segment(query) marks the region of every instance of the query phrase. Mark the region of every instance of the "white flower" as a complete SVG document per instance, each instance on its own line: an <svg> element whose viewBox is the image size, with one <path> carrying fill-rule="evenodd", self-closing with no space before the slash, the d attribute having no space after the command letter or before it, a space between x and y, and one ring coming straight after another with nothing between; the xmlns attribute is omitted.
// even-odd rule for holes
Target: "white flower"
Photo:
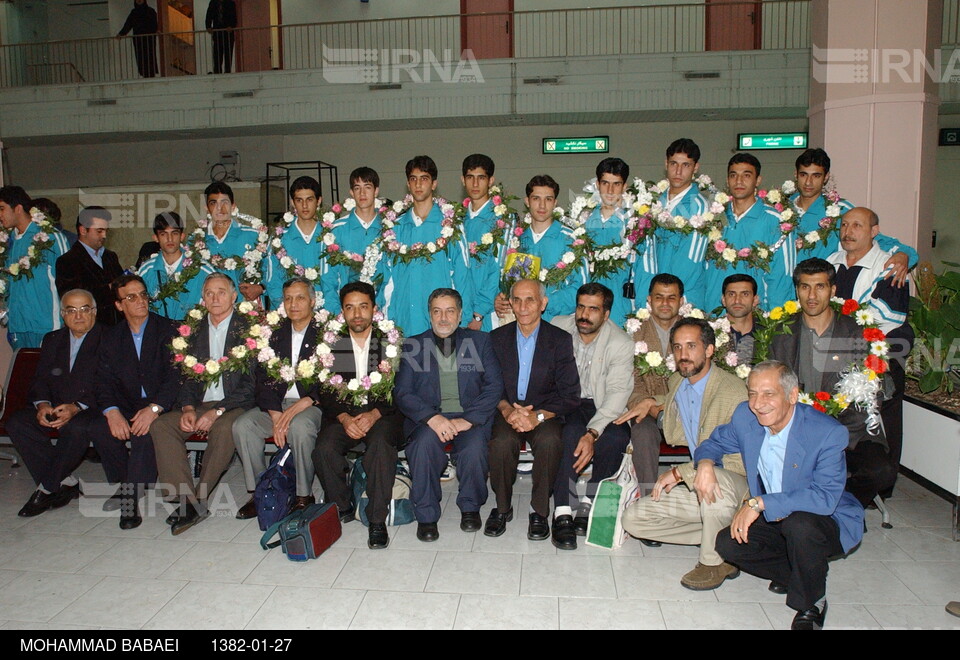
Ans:
<svg viewBox="0 0 960 660"><path fill-rule="evenodd" d="M718 228L714 228L709 232L708 237L709 241L714 242L722 238L722 232Z"/></svg>
<svg viewBox="0 0 960 660"><path fill-rule="evenodd" d="M680 216L673 217L674 226L680 229L684 228L688 223L686 219Z"/></svg>
<svg viewBox="0 0 960 660"><path fill-rule="evenodd" d="M189 355L185 357L183 364L188 368L193 368L198 362L197 358Z"/></svg>
<svg viewBox="0 0 960 660"><path fill-rule="evenodd" d="M202 312L198 309L192 309L188 314L189 317L195 320L198 320L202 318Z"/></svg>
<svg viewBox="0 0 960 660"><path fill-rule="evenodd" d="M323 241L324 245L329 246L335 242L335 238L333 234L328 232L323 237Z"/></svg>
<svg viewBox="0 0 960 660"><path fill-rule="evenodd" d="M435 243L431 241L427 243L426 247L429 253L434 253L436 252L437 247Z"/></svg>
<svg viewBox="0 0 960 660"><path fill-rule="evenodd" d="M649 348L646 342L642 341L635 342L634 351L635 355L644 354L649 353Z"/></svg>
<svg viewBox="0 0 960 660"><path fill-rule="evenodd" d="M789 195L793 194L796 190L796 186L793 180L788 180L783 184L782 189L785 194Z"/></svg>
<svg viewBox="0 0 960 660"><path fill-rule="evenodd" d="M827 217L835 218L840 216L840 209L838 204L832 204L827 207L826 212Z"/></svg>
<svg viewBox="0 0 960 660"><path fill-rule="evenodd" d="M484 245L491 245L494 239L492 233L488 232L481 235L481 243Z"/></svg>
<svg viewBox="0 0 960 660"><path fill-rule="evenodd" d="M640 321L634 318L628 318L625 324L625 328L628 333L632 335L639 330L641 324Z"/></svg>
<svg viewBox="0 0 960 660"><path fill-rule="evenodd" d="M445 238L451 237L454 233L453 227L449 226L444 226L441 230L440 235Z"/></svg>
<svg viewBox="0 0 960 660"><path fill-rule="evenodd" d="M757 251L758 252L758 256L762 259L767 259L769 255L769 251L765 248L763 247L759 247Z"/></svg>
<svg viewBox="0 0 960 660"><path fill-rule="evenodd" d="M741 364L736 367L736 375L740 378L745 380L749 375L751 368L748 364Z"/></svg>
<svg viewBox="0 0 960 660"><path fill-rule="evenodd" d="M210 260L211 256L211 252L207 249L203 249L201 250L200 251L200 255L203 260L208 261Z"/></svg>
<svg viewBox="0 0 960 660"><path fill-rule="evenodd" d="M178 351L184 351L187 347L187 341L181 337L177 337L172 341L172 345L174 349Z"/></svg>
<svg viewBox="0 0 960 660"><path fill-rule="evenodd" d="M329 212L324 213L322 217L322 222L326 224L331 224L336 220L336 216L333 212Z"/></svg>
<svg viewBox="0 0 960 660"><path fill-rule="evenodd" d="M646 354L646 360L649 366L653 367L657 367L663 364L663 358L659 352L651 351Z"/></svg>
<svg viewBox="0 0 960 660"><path fill-rule="evenodd" d="M369 374L369 378L372 385L375 385L381 382L383 378L381 372L375 371Z"/></svg>
<svg viewBox="0 0 960 660"><path fill-rule="evenodd" d="M281 249L282 247L282 240L278 237L274 238L271 244L275 249Z"/></svg>
<svg viewBox="0 0 960 660"><path fill-rule="evenodd" d="M321 342L314 351L318 355L324 355L332 353L330 346L325 343L326 342Z"/></svg>
<svg viewBox="0 0 960 660"><path fill-rule="evenodd" d="M736 251L731 248L725 248L722 253L722 258L726 261L730 263L735 261L737 256Z"/></svg>
<svg viewBox="0 0 960 660"><path fill-rule="evenodd" d="M874 317L868 310L864 309L856 312L855 316L856 318L856 322L860 325L872 325L874 322Z"/></svg>
<svg viewBox="0 0 960 660"><path fill-rule="evenodd" d="M766 201L772 204L780 203L781 199L781 193L777 190L772 190L767 193Z"/></svg>
<svg viewBox="0 0 960 660"><path fill-rule="evenodd" d="M280 317L279 313L275 311L270 311L272 312L267 313L266 318L267 323L271 325L277 325L280 321Z"/></svg>
<svg viewBox="0 0 960 660"><path fill-rule="evenodd" d="M237 267L237 263L234 258L229 258L224 261L224 268L227 270L235 270Z"/></svg>
<svg viewBox="0 0 960 660"><path fill-rule="evenodd" d="M262 363L267 362L272 359L276 357L275 351L271 347L266 347L259 351L257 358L258 362Z"/></svg>
<svg viewBox="0 0 960 660"><path fill-rule="evenodd" d="M494 213L499 216L501 216L507 213L507 206L504 204L499 204L494 209Z"/></svg>
<svg viewBox="0 0 960 660"><path fill-rule="evenodd" d="M564 253L561 259L565 264L572 264L575 259L573 252L569 252Z"/></svg>
<svg viewBox="0 0 960 660"><path fill-rule="evenodd" d="M700 319L704 319L705 315L703 311L694 307L687 315L691 318Z"/></svg>
<svg viewBox="0 0 960 660"><path fill-rule="evenodd" d="M729 340L729 335L725 332L720 331L715 333L715 346L720 347L724 346Z"/></svg>
<svg viewBox="0 0 960 660"><path fill-rule="evenodd" d="M400 246L399 253L402 254L407 254L408 252L408 246L404 244Z"/></svg>
<svg viewBox="0 0 960 660"><path fill-rule="evenodd" d="M284 222L288 224L292 222L296 219L296 215L290 212L286 212L285 214L284 212L283 218Z"/></svg>
<svg viewBox="0 0 960 660"><path fill-rule="evenodd" d="M398 348L394 345L388 345L385 349L385 355L388 359L392 359L397 357L398 353Z"/></svg>
<svg viewBox="0 0 960 660"><path fill-rule="evenodd" d="M359 390L360 385L360 381L356 378L351 378L347 384L347 389L353 391Z"/></svg>
<svg viewBox="0 0 960 660"><path fill-rule="evenodd" d="M820 235L816 231L812 231L804 236L804 240L808 243L814 243L820 240Z"/></svg>
<svg viewBox="0 0 960 660"><path fill-rule="evenodd" d="M330 377L330 373L329 369L322 369L317 377L320 382L326 382Z"/></svg>
<svg viewBox="0 0 960 660"><path fill-rule="evenodd" d="M210 359L205 363L205 368L207 373L212 374L216 374L220 372L220 364L216 360Z"/></svg>
<svg viewBox="0 0 960 660"><path fill-rule="evenodd" d="M351 211L356 208L356 201L352 198L347 198L343 203L343 208L347 211Z"/></svg>
<svg viewBox="0 0 960 660"><path fill-rule="evenodd" d="M231 351L232 355L237 358L244 358L248 352L247 346L240 345L232 347Z"/></svg>
<svg viewBox="0 0 960 660"><path fill-rule="evenodd" d="M780 215L781 220L785 222L790 221L793 217L793 212L788 209L783 211Z"/></svg>
<svg viewBox="0 0 960 660"><path fill-rule="evenodd" d="M656 190L661 194L665 192L669 189L669 182L666 180L662 180L656 184Z"/></svg>
<svg viewBox="0 0 960 660"><path fill-rule="evenodd" d="M538 279L542 282L545 282L549 271L549 269L547 269L541 268L541 269L538 275Z"/></svg>
<svg viewBox="0 0 960 660"><path fill-rule="evenodd" d="M243 301L238 307L239 311L244 314L248 314L253 311L254 307L252 303L248 301Z"/></svg>
<svg viewBox="0 0 960 660"><path fill-rule="evenodd" d="M293 260L288 256L284 255L286 256L281 257L280 262L281 266L286 269L290 268L293 264Z"/></svg>
<svg viewBox="0 0 960 660"><path fill-rule="evenodd" d="M311 267L306 269L304 273L304 277L312 281L317 279L319 275L318 271L314 268Z"/></svg>
<svg viewBox="0 0 960 660"><path fill-rule="evenodd" d="M315 365L311 361L307 360L303 360L298 364L297 369L297 374L302 378L311 378L315 373Z"/></svg>
<svg viewBox="0 0 960 660"><path fill-rule="evenodd" d="M636 312L635 317L641 321L645 321L649 319L651 315L651 311L647 308L642 308Z"/></svg>
<svg viewBox="0 0 960 660"><path fill-rule="evenodd" d="M401 213L404 209L404 204L402 200L397 200L399 201L395 201L392 208L395 213Z"/></svg>
<svg viewBox="0 0 960 660"><path fill-rule="evenodd" d="M735 352L731 351L726 354L725 359L727 366L732 367L736 367L738 364L738 356Z"/></svg>
<svg viewBox="0 0 960 660"><path fill-rule="evenodd" d="M285 364L279 368L279 373L280 377L283 381L290 382L295 380L295 372L294 368L290 365Z"/></svg>
<svg viewBox="0 0 960 660"><path fill-rule="evenodd" d="M27 254L30 258L31 257L35 256L36 252L36 248L35 247L31 245L27 250Z"/></svg>
<svg viewBox="0 0 960 660"><path fill-rule="evenodd" d="M720 192L715 195L714 200L718 203L722 205L726 205L730 200L729 195L723 192Z"/></svg>
<svg viewBox="0 0 960 660"><path fill-rule="evenodd" d="M274 356L268 359L266 364L268 368L275 368L278 363L279 365L280 359L280 358L274 355Z"/></svg>
<svg viewBox="0 0 960 660"><path fill-rule="evenodd" d="M798 398L798 402L808 405L812 405L814 401L811 395L805 392L801 392Z"/></svg>
<svg viewBox="0 0 960 660"><path fill-rule="evenodd" d="M878 357L883 357L887 355L889 350L889 347L886 341L875 341L871 343L871 354L872 354Z"/></svg>

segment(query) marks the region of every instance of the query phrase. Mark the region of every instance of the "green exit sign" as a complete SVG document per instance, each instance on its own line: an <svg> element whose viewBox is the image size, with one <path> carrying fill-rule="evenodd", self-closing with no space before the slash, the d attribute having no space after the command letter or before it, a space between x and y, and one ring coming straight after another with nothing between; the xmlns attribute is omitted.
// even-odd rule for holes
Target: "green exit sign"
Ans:
<svg viewBox="0 0 960 660"><path fill-rule="evenodd" d="M808 133L780 133L778 134L738 134L738 149L743 150L765 150L788 149L806 149L808 144Z"/></svg>
<svg viewBox="0 0 960 660"><path fill-rule="evenodd" d="M543 139L542 148L542 154L581 153L609 153L609 136L594 136L596 137L574 138L547 138Z"/></svg>

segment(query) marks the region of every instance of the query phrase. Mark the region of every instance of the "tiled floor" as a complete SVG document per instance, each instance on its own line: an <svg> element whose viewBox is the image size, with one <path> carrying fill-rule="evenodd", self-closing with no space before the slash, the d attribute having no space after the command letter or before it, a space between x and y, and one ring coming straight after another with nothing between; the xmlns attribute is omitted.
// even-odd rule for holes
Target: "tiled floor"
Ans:
<svg viewBox="0 0 960 660"><path fill-rule="evenodd" d="M632 541L616 552L583 547L573 552L559 552L548 542L527 541L525 515L510 524L505 536L495 539L459 531L459 513L453 502L456 482L446 484L440 541L428 545L415 540L415 525L389 529L393 541L388 551L368 551L365 530L358 521L346 525L342 539L317 561L290 563L279 550L262 551L256 521L240 522L226 511L178 537L171 537L160 513L147 518L139 529L125 532L91 498L28 520L15 516L34 488L28 471L0 466L0 628L43 629L139 628L148 629L223 629L528 628L658 629L695 627L710 629L788 629L793 612L758 579L745 574L712 592L692 592L680 587L679 578L696 563L696 548L673 546L651 549ZM945 602L960 599L960 544L950 540L951 505L904 477L891 501L893 530L882 530L877 511L867 512L869 530L860 549L830 566L828 628L960 628L960 620L944 613ZM238 464L232 465L219 496L225 507L246 501ZM519 477L515 508L528 510L530 477ZM76 474L92 481L102 478L99 466L85 463Z"/></svg>

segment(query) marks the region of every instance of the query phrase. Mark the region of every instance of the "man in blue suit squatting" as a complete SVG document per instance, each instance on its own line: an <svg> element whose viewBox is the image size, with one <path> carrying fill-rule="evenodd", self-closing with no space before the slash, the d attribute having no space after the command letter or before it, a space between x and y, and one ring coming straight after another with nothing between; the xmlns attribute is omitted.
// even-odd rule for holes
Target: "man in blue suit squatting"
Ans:
<svg viewBox="0 0 960 660"><path fill-rule="evenodd" d="M730 526L717 533L716 550L724 560L752 574L786 587L786 605L797 611L791 629L822 629L828 605L825 598L828 558L851 551L862 540L864 512L856 498L844 490L846 479L845 450L850 439L844 425L806 405L798 405L799 388L796 374L784 363L770 360L755 366L748 379L748 401L738 405L729 424L719 426L696 450L694 458L697 465L695 488L700 497L712 502L720 491L714 471L724 454L739 452L742 456L750 495L735 515Z"/></svg>

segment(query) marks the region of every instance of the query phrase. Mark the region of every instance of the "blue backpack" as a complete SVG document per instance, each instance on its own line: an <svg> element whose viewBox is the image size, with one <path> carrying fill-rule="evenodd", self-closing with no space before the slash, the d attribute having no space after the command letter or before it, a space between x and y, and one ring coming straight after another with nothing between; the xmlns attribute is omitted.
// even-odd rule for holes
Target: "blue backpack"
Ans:
<svg viewBox="0 0 960 660"><path fill-rule="evenodd" d="M386 524L392 526L397 526L412 523L415 519L412 502L409 498L412 482L410 474L402 462L398 461L396 467L396 472L391 499L389 503ZM360 520L364 526L369 526L369 522L366 516L366 508L369 500L366 493L367 481L367 476L361 456L355 460L351 476L352 500L355 506L356 518Z"/></svg>
<svg viewBox="0 0 960 660"><path fill-rule="evenodd" d="M268 467L260 476L253 496L257 512L259 527L263 532L287 516L291 510L292 502L296 495L296 473L292 450L288 445L276 453Z"/></svg>

